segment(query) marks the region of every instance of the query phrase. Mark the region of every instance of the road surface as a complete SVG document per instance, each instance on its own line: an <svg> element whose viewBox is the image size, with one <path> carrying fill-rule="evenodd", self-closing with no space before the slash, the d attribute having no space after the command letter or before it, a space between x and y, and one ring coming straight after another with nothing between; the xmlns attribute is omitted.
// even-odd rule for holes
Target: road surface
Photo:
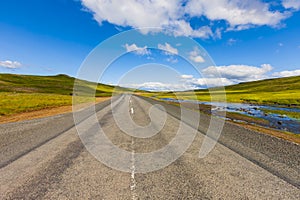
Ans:
<svg viewBox="0 0 300 200"><path fill-rule="evenodd" d="M131 157L126 161L119 154L106 155L116 164L126 167L130 165L127 172L114 169L99 161L88 151L79 137L74 122L72 114L66 114L35 120L0 125L0 199L300 199L300 161L299 157L300 149L298 145L269 136L248 130L226 122L221 136L215 148L204 158L199 158L199 151L209 124L210 116L201 114L199 127L194 127L193 123L195 111L186 110L190 113L183 123L187 134L194 131L197 133L190 147L175 161L163 168L146 173L138 173L144 163L139 163L138 154L151 152L164 148L175 137L180 124L180 111L178 107L142 97L124 95L115 98L111 107L110 101L103 102L95 106L97 118L106 137L117 147L129 153ZM155 104L161 104L167 112L165 126L160 130L160 119L153 127L157 129L159 133L147 138L140 138L132 136L128 131L138 135L138 128L124 125L126 130L119 127L123 120L128 122L128 115L139 127L146 127L151 121L148 110ZM95 129L84 128L91 122L89 112L77 111L82 112L78 124L84 132L80 136L87 144L95 142L102 148L107 144L97 140ZM156 117L162 114L158 107L152 110L152 117ZM118 121L114 115L118 115Z"/></svg>

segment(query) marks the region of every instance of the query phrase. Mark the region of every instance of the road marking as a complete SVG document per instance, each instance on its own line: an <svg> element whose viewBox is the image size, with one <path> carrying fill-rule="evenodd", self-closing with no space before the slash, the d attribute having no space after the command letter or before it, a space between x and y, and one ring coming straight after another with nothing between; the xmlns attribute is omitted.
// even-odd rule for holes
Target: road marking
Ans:
<svg viewBox="0 0 300 200"><path fill-rule="evenodd" d="M138 197L135 190L136 190L136 186L135 173L135 158L134 156L135 152L133 147L134 145L134 141L132 137L131 148L132 146L131 159L131 179L130 188L132 195L132 200L137 200L138 198Z"/></svg>
<svg viewBox="0 0 300 200"><path fill-rule="evenodd" d="M132 151L131 154L131 175L130 188L132 196L132 200L137 200L138 198L137 194L136 193L136 187L135 170L136 170L135 165L135 160L134 153L135 155L134 146L134 140L132 137L131 146ZM132 106L132 101L131 99L129 100L130 104L130 112L133 116L134 113L134 110Z"/></svg>

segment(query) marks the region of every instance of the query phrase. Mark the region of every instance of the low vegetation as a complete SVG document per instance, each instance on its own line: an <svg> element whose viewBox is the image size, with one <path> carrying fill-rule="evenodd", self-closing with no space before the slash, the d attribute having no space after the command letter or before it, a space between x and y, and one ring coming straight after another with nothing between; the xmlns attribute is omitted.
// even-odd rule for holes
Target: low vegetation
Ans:
<svg viewBox="0 0 300 200"><path fill-rule="evenodd" d="M292 118L300 120L300 112L287 111L283 110L273 110L267 109L263 109L261 110L268 114L276 114L284 116L284 115L289 117Z"/></svg>
<svg viewBox="0 0 300 200"><path fill-rule="evenodd" d="M265 126L269 125L269 121L266 120L261 118L256 117L243 114L234 112L226 112L226 118L228 118L232 120L233 120L237 121L236 120L245 122L250 123L259 124L257 125Z"/></svg>

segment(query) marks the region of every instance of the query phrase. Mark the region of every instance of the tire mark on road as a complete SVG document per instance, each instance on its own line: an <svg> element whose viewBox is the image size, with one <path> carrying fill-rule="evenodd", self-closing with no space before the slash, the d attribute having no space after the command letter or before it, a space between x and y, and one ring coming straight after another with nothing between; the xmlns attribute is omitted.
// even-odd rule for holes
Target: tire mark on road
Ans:
<svg viewBox="0 0 300 200"><path fill-rule="evenodd" d="M61 176L65 170L69 168L73 163L74 159L76 159L84 149L84 147L80 139L79 139L69 144L60 154L59 154L43 169L38 172L37 171L37 175L28 180L26 184L16 189L7 195L6 199L10 200L11 199L42 199L43 197L51 187L55 183L60 182L62 177Z"/></svg>
<svg viewBox="0 0 300 200"><path fill-rule="evenodd" d="M48 138L42 142L36 145L31 148L28 149L23 152L12 157L8 160L4 161L5 162L0 163L0 169L7 166L8 165L18 159L32 151L40 147L50 141L56 138L64 133L68 131L74 127L74 125L73 125L69 127L68 127L64 130L56 134L51 137Z"/></svg>
<svg viewBox="0 0 300 200"><path fill-rule="evenodd" d="M66 127L61 131L52 135L49 137L47 137L42 141L38 143L32 145L30 148L24 149L16 154L11 156L9 159L2 159L0 162L0 169L6 166L20 158L32 151L38 148L68 131L75 127L74 121L72 124ZM110 105L111 101L109 100L108 100L95 105L95 111L98 112L104 108ZM83 111L77 111L81 113L82 113L82 119L76 119L78 120L77 125L84 121L85 120L93 114L93 112L89 112L85 113L85 110L81 110ZM69 112L68 114L62 116L70 117L70 116ZM5 149L0 148L1 151L4 151ZM73 121L73 116L72 119L67 119ZM45 127L41 127L41 131L43 128ZM90 109L90 107L86 109ZM115 101L117 100L112 100Z"/></svg>

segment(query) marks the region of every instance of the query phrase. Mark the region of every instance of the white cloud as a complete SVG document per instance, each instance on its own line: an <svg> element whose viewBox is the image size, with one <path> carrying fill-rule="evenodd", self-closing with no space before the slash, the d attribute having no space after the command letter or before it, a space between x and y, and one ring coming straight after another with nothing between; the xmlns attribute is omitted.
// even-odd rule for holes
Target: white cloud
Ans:
<svg viewBox="0 0 300 200"><path fill-rule="evenodd" d="M181 75L180 78L185 79L192 79L193 77L193 75Z"/></svg>
<svg viewBox="0 0 300 200"><path fill-rule="evenodd" d="M234 27L238 29L245 29L249 28L249 25L261 26L262 25L277 26L281 21L289 16L288 13L276 11L271 11L268 3L265 3L258 0L242 0L244 1L236 0L209 0L211 1L203 0L192 0L187 3L186 12L195 17L206 16L210 20L224 20L229 23L230 27Z"/></svg>
<svg viewBox="0 0 300 200"><path fill-rule="evenodd" d="M151 27L159 27L161 28L167 25L169 25L170 21L176 21L179 17L183 16L181 4L181 0L147 0L143 1L133 0L109 0L111 1L103 0L82 0L82 4L92 12L96 21L100 24L104 21L120 26L129 26L134 28Z"/></svg>
<svg viewBox="0 0 300 200"><path fill-rule="evenodd" d="M195 37L196 38L207 38L211 37L216 38L221 38L221 29L217 28L214 32L212 29L214 23L220 20L225 20L226 24L223 30L242 30L265 25L273 27L279 26L284 19L288 18L291 14L290 8L299 9L299 0L284 0L283 5L287 10L283 11L270 9L270 4L261 0L209 0L190 0L186 1L180 0L109 0L81 0L83 6L92 13L95 20L101 25L104 20L119 27L125 27L140 28L153 27L162 28L174 32L175 30L175 35ZM190 24L190 18L206 17L210 21L207 23L200 22L195 26ZM142 29L142 33L146 33L150 30Z"/></svg>
<svg viewBox="0 0 300 200"><path fill-rule="evenodd" d="M227 42L228 45L230 46L234 45L237 41L236 39L230 38Z"/></svg>
<svg viewBox="0 0 300 200"><path fill-rule="evenodd" d="M0 66L5 68L12 69L20 68L22 65L20 62L7 60L5 61L0 61Z"/></svg>
<svg viewBox="0 0 300 200"><path fill-rule="evenodd" d="M195 80L191 82L198 87L196 88L207 88L220 86L224 86L234 84L234 82L226 78L198 78L200 79L195 79Z"/></svg>
<svg viewBox="0 0 300 200"><path fill-rule="evenodd" d="M300 1L298 0L283 0L282 3L283 6L287 9L291 8L297 10L299 10L300 8Z"/></svg>
<svg viewBox="0 0 300 200"><path fill-rule="evenodd" d="M139 55L147 55L151 54L149 50L148 51L147 46L141 47L139 47L135 44L130 44L132 45L125 44L124 46L127 52L131 52L135 53Z"/></svg>
<svg viewBox="0 0 300 200"><path fill-rule="evenodd" d="M166 54L168 55L172 54L176 54L177 56L178 52L178 48L177 50L176 48L171 46L169 43L165 43L165 45L159 44L158 45L158 49L165 51Z"/></svg>
<svg viewBox="0 0 300 200"><path fill-rule="evenodd" d="M174 63L178 63L178 59L173 57L174 56L168 56L170 57L166 58L166 61L174 64Z"/></svg>
<svg viewBox="0 0 300 200"><path fill-rule="evenodd" d="M268 64L264 64L259 67L244 65L239 65L219 66L215 67L213 66L206 68L202 71L203 74L209 77L214 77L212 78L220 77L225 78L232 81L233 82L240 83L238 82L252 81L264 79L268 77L267 73L271 71L272 70L272 66Z"/></svg>
<svg viewBox="0 0 300 200"><path fill-rule="evenodd" d="M286 70L287 71L276 72L272 74L272 76L277 77L285 77L296 76L300 76L300 70L294 70L290 71Z"/></svg>
<svg viewBox="0 0 300 200"><path fill-rule="evenodd" d="M197 29L193 29L190 24L190 23L184 20L175 20L177 21L170 22L168 26L164 27L174 32L175 37L176 36L185 36L189 37L189 36L197 38L201 38L205 39L215 35L214 34L209 26L203 26Z"/></svg>
<svg viewBox="0 0 300 200"><path fill-rule="evenodd" d="M200 51L196 46L193 51L189 52L189 57L191 61L192 59L192 61L197 63L201 63L205 62L204 58L200 55Z"/></svg>
<svg viewBox="0 0 300 200"><path fill-rule="evenodd" d="M226 78L216 77L212 77L196 78L195 79L193 75L181 75L181 77L180 77L182 81L187 88L192 89L196 89L212 87L229 85L234 84L234 82Z"/></svg>

